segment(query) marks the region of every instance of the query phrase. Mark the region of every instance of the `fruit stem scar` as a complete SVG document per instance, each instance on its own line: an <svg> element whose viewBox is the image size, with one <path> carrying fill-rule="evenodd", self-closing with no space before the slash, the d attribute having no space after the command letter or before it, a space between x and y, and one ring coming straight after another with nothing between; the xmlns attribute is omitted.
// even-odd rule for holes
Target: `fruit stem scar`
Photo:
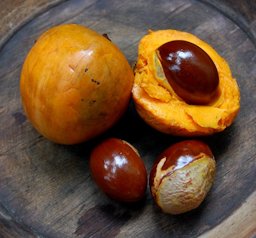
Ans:
<svg viewBox="0 0 256 238"><path fill-rule="evenodd" d="M108 35L109 34L105 33L101 35L107 39L107 40L111 41L111 40Z"/></svg>

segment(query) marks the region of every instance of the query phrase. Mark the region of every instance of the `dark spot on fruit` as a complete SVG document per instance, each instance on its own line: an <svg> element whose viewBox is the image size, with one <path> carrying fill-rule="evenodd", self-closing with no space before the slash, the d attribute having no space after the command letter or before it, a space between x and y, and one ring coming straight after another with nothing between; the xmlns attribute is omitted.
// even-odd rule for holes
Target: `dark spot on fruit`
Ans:
<svg viewBox="0 0 256 238"><path fill-rule="evenodd" d="M89 105L93 105L96 101L97 100L90 100L89 103Z"/></svg>
<svg viewBox="0 0 256 238"><path fill-rule="evenodd" d="M92 82L98 85L100 84L100 82L94 79L91 79L91 83Z"/></svg>

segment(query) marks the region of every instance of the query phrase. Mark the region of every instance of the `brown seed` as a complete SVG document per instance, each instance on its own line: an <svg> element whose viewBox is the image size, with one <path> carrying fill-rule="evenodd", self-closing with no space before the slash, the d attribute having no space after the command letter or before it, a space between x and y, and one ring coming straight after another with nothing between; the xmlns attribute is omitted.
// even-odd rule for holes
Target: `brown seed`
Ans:
<svg viewBox="0 0 256 238"><path fill-rule="evenodd" d="M123 202L135 202L140 200L144 197L146 189L147 183L147 174L145 166L136 149L129 144L125 141L115 138L111 138L104 141L94 148L91 154L90 161L90 168L92 176L96 183L102 191L110 197L116 200Z"/></svg>
<svg viewBox="0 0 256 238"><path fill-rule="evenodd" d="M171 41L164 44L157 49L157 54L162 65L164 73L169 83L172 87L177 95L181 97L184 101L190 104L207 104L211 102L216 95L219 82L218 72L214 63L207 53L195 44L185 41L179 40Z"/></svg>
<svg viewBox="0 0 256 238"><path fill-rule="evenodd" d="M162 153L155 162L151 171L149 180L151 193L156 203L165 213L178 214L189 211L198 207L204 199L211 187L212 186L215 174L215 162L214 157L209 147L203 142L196 140L187 140L175 144L171 146Z"/></svg>

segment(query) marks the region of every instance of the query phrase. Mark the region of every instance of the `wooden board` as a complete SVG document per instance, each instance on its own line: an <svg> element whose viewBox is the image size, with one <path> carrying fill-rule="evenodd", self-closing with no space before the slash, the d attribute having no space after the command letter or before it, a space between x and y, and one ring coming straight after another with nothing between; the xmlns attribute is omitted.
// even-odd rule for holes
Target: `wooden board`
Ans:
<svg viewBox="0 0 256 238"><path fill-rule="evenodd" d="M256 162L255 124L256 120L255 99L256 83L256 43L255 32L256 20L255 1L241 1L229 0L225 4L220 1L173 0L149 1L121 1L72 0L68 1L55 1L41 6L42 13L30 11L31 19L27 16L15 21L16 27L6 31L7 37L0 47L0 202L0 237L173 237L197 237L201 235L207 237L252 237L256 234ZM147 126L138 116L132 103L123 118L111 130L94 140L74 146L57 145L40 136L26 119L21 106L19 91L19 75L24 58L39 35L51 26L66 22L71 22L85 25L101 33L107 33L125 54L131 65L136 61L137 47L140 38L150 29L154 30L171 28L191 32L211 44L230 64L234 76L238 81L241 91L241 110L233 125L221 133L202 139L210 145L217 160L217 173L214 185L206 199L198 209L189 213L177 216L172 216L161 213L153 203L148 189L146 199L139 204L126 206L110 200L101 193L91 179L88 167L88 157L91 149L99 140L111 136L122 138L137 147L149 171L157 155L164 149L173 143L184 139L162 134Z"/></svg>

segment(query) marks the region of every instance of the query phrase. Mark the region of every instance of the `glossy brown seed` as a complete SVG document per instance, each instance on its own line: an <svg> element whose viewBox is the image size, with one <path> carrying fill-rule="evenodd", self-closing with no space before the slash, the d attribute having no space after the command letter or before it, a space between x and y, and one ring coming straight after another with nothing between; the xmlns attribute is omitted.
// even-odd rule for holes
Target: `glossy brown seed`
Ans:
<svg viewBox="0 0 256 238"><path fill-rule="evenodd" d="M155 176L156 170L157 165L161 159L166 158L165 162L162 167L163 171L171 167L172 166L174 171L175 170L181 168L185 166L195 160L201 157L197 156L203 153L207 155L212 158L214 158L214 157L208 145L198 140L186 140L174 144L168 148L158 156L157 160L154 163L150 176L150 184L152 184L152 181Z"/></svg>
<svg viewBox="0 0 256 238"><path fill-rule="evenodd" d="M195 44L186 41L180 40L171 41L164 44L157 49L158 57L162 65L164 73L169 83L172 87L178 96L179 96L186 102L190 104L207 104L211 102L216 95L219 82L218 72L214 63L207 53Z"/></svg>
<svg viewBox="0 0 256 238"><path fill-rule="evenodd" d="M110 138L102 142L102 143L95 147L91 154L90 159L90 168L92 176L96 183L102 191L106 194L111 198L123 202L135 202L140 200L144 197L146 189L147 183L147 174L145 166L136 149L126 142L122 140L114 138Z"/></svg>
<svg viewBox="0 0 256 238"><path fill-rule="evenodd" d="M215 174L215 162L214 157L208 145L198 140L187 140L172 145L168 148L158 157L153 166L150 174L149 183L151 193L156 203L164 212L172 214L177 214L189 211L199 206L212 186Z"/></svg>

